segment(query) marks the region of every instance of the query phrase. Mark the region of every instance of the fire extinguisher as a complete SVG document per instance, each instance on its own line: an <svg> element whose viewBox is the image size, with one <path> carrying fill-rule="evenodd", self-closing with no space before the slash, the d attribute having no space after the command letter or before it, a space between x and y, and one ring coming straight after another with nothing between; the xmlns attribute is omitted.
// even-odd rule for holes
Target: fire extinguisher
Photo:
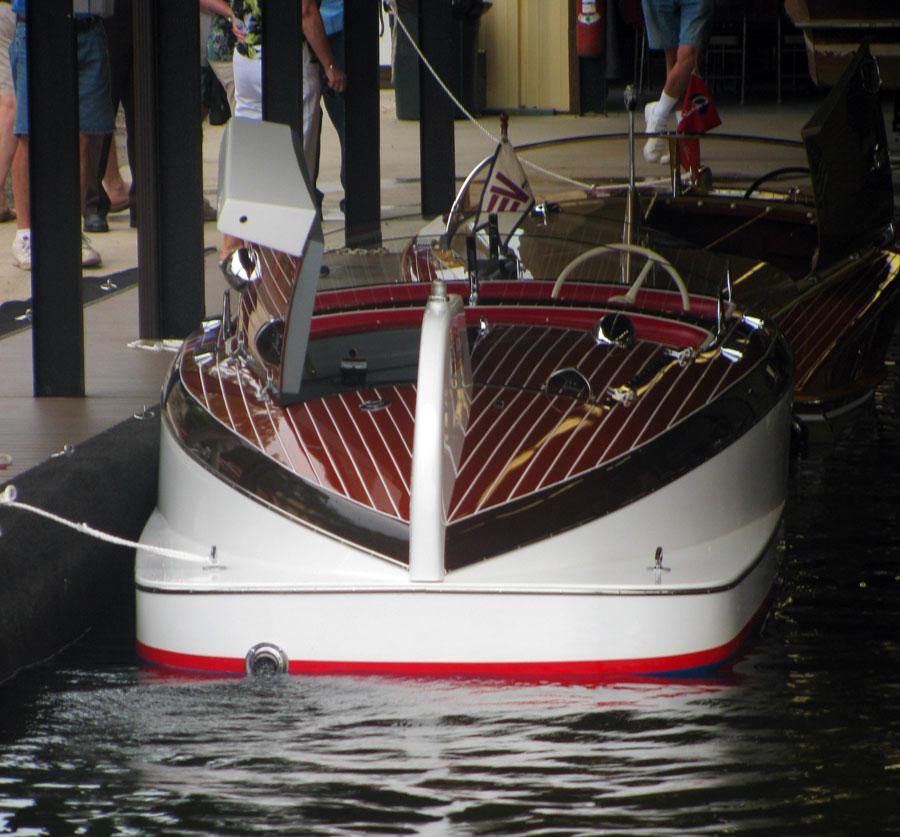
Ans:
<svg viewBox="0 0 900 837"><path fill-rule="evenodd" d="M605 0L577 0L576 15L576 40L577 56L582 57L598 57L603 53L605 36L603 12Z"/></svg>

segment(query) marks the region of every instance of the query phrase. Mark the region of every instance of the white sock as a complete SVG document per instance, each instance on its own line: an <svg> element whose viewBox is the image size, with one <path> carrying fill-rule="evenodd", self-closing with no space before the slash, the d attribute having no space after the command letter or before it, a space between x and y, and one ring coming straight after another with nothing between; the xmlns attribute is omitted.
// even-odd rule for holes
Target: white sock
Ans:
<svg viewBox="0 0 900 837"><path fill-rule="evenodd" d="M665 123L668 117L678 103L678 99L675 98L662 91L658 102L653 109L654 122L656 122L658 127L662 127Z"/></svg>
<svg viewBox="0 0 900 837"><path fill-rule="evenodd" d="M15 238L17 242L27 237L30 238L30 228L26 228L22 229L17 230Z"/></svg>

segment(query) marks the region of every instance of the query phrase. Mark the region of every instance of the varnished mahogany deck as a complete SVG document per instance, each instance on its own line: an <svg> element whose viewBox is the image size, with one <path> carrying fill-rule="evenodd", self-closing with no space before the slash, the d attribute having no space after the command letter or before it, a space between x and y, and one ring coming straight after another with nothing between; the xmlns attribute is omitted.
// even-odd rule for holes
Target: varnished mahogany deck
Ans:
<svg viewBox="0 0 900 837"><path fill-rule="evenodd" d="M642 339L627 351L597 344L585 330L501 325L476 340L471 354L474 384L470 418L449 515L451 522L524 497L601 466L650 441L713 400L751 366L738 367L712 352L682 366L658 344ZM408 521L412 447L416 394L413 380L380 387L348 388L286 407L261 391L258 378L244 361L223 354L193 353L198 341L182 357L180 375L187 392L222 425L283 468L311 484L400 521ZM548 392L546 384L551 372L564 367L577 367L590 383L592 399ZM639 397L630 406L603 396L610 391L626 385L652 387L652 396Z"/></svg>

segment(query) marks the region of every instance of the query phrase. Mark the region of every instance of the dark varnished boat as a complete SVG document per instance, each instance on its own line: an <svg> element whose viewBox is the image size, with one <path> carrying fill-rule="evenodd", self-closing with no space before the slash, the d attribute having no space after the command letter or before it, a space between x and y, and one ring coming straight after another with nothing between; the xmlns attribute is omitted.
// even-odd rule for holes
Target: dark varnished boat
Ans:
<svg viewBox="0 0 900 837"><path fill-rule="evenodd" d="M890 161L879 95L878 67L864 46L801 133L807 159L739 180L732 169L748 167L729 138L703 137L704 159L710 163L691 178L674 168L666 179L638 185L630 199L637 202L632 240L660 254L675 266L692 294L715 295L721 282L720 264L727 259L734 301L739 307L772 317L787 338L795 357L794 412L811 423L848 412L868 398L884 375L884 357L900 312L900 257L895 240L896 221ZM581 192L539 202L492 251L488 227L477 213L490 159L470 175L448 222L432 226L415 240L405 256L404 277L411 282L471 275L553 281L564 271L568 274L559 299L570 299L580 284L598 282L598 273L588 253L604 258L603 244L622 239L623 220L629 216L629 195L627 189L602 189L590 197ZM552 153L596 161L605 159L594 137L563 141L556 150L547 142L523 148L521 153ZM669 280L664 271L654 270L645 281L646 288L665 287ZM718 160L730 176L717 183L712 176ZM671 159L679 160L674 138Z"/></svg>

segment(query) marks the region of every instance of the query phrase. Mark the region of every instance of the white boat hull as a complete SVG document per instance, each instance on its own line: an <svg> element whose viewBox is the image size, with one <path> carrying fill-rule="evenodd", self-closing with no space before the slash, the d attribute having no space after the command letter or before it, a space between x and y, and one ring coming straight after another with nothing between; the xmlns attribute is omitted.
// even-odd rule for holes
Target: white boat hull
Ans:
<svg viewBox="0 0 900 837"><path fill-rule="evenodd" d="M766 418L702 465L648 496L594 521L450 573L440 582L412 583L407 567L340 541L257 502L211 474L180 447L164 421L160 470L160 505L145 529L142 542L195 553L199 561L164 558L139 549L136 564L137 636L141 656L150 662L190 670L243 674L249 651L263 642L280 650L291 673L380 673L522 677L580 677L684 671L717 665L733 654L766 607L777 570L777 534L785 501L789 397L785 396ZM203 561L213 544L201 542L199 533L215 533L215 561ZM655 568L656 548L662 547L662 567Z"/></svg>

